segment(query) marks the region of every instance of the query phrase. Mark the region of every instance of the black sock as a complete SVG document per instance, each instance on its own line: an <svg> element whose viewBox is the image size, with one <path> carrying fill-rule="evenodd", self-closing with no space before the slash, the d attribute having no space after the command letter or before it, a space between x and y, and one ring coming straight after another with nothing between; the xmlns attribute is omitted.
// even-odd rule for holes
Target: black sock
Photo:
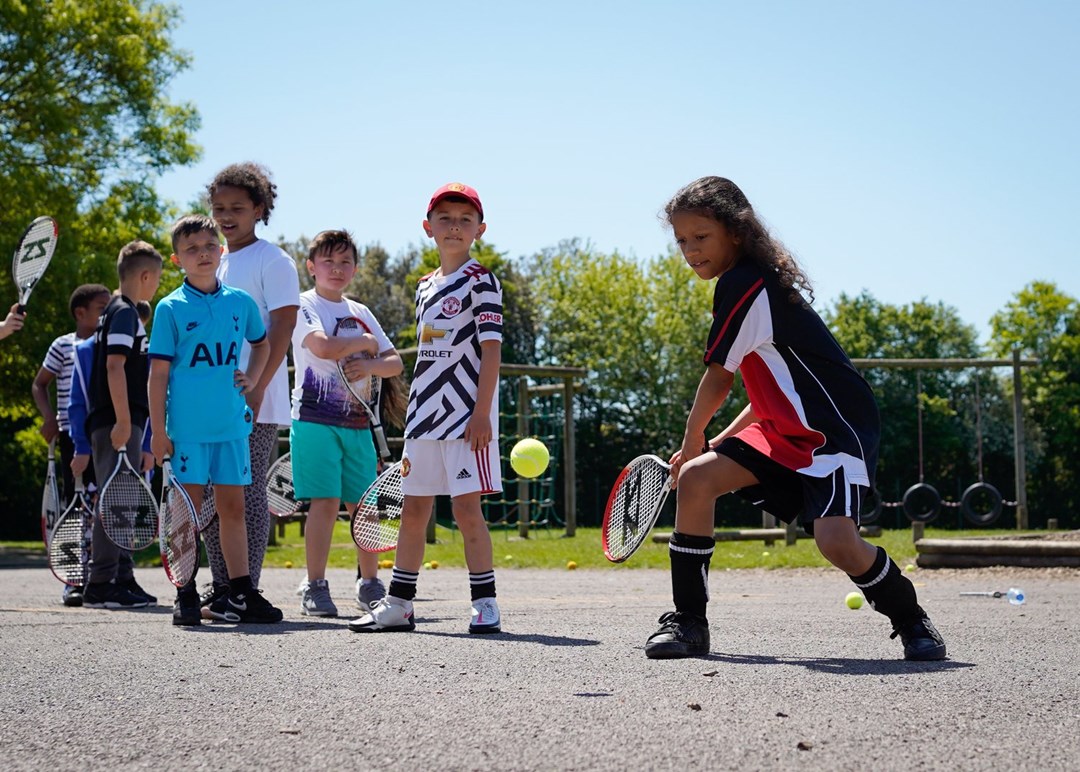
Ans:
<svg viewBox="0 0 1080 772"><path fill-rule="evenodd" d="M356 577L358 580L363 578L361 570L359 566L357 568L357 575Z"/></svg>
<svg viewBox="0 0 1080 772"><path fill-rule="evenodd" d="M896 564L889 557L883 548L877 547L877 556L869 571L859 576L849 576L875 610L887 616L895 624L905 624L926 616L919 604L914 586L902 573Z"/></svg>
<svg viewBox="0 0 1080 772"><path fill-rule="evenodd" d="M494 569L486 572L476 573L469 573L471 596L472 600L488 597L496 598L495 575Z"/></svg>
<svg viewBox="0 0 1080 772"><path fill-rule="evenodd" d="M419 572L414 572L404 571L395 565L392 570L392 576L387 594L405 600L413 600L416 595L416 588Z"/></svg>
<svg viewBox="0 0 1080 772"><path fill-rule="evenodd" d="M230 596L238 599L244 597L252 591L252 584L249 575L229 579Z"/></svg>
<svg viewBox="0 0 1080 772"><path fill-rule="evenodd" d="M669 553L671 564L673 598L676 611L705 618L708 599L708 573L715 542L714 537L690 536L674 531L669 543Z"/></svg>

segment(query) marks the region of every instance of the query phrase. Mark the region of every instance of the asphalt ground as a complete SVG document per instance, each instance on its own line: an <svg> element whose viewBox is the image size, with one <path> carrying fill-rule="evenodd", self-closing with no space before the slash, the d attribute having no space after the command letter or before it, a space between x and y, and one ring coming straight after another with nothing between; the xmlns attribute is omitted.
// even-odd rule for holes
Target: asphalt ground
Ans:
<svg viewBox="0 0 1080 772"><path fill-rule="evenodd" d="M269 626L210 624L191 629L170 626L170 587L159 570L140 570L138 580L162 599L160 607L137 611L66 609L59 604L61 586L45 568L0 568L0 640L5 661L0 669L0 769L521 770L545 769L1077 770L1080 757L1080 571L1073 569L920 570L910 575L949 647L950 659L936 663L906 663L885 619L868 607L852 612L842 603L852 584L835 569L721 571L715 566L711 578L712 653L708 658L652 662L643 655L644 642L669 604L669 578L664 571L615 569L585 571L501 570L498 575L504 634L470 636L467 576L464 570L440 568L420 575L416 633L353 634L344 626L347 621L303 618L293 593L303 571L275 569L264 572L265 595L287 612L284 623ZM1006 590L1012 585L1026 590L1027 604L1013 607L1003 599L960 597L960 591ZM340 570L329 575L336 603L351 614L352 576Z"/></svg>

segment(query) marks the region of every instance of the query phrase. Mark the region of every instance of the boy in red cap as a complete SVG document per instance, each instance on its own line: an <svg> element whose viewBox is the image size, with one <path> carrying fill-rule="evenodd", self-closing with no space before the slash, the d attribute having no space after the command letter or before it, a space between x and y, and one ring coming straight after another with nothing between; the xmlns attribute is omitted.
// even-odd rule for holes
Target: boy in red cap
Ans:
<svg viewBox="0 0 1080 772"><path fill-rule="evenodd" d="M424 554L426 529L436 495L451 495L455 520L462 533L472 595L471 633L500 633L500 615L496 599L491 538L481 508L481 495L502 491L498 441L498 388L502 333L502 289L496 277L470 256L470 246L486 232L480 198L473 187L454 182L439 188L431 198L423 225L426 235L436 241L441 267L420 279L416 293L417 360L409 396L401 476L404 501L396 558L387 595L366 614L348 624L356 632L406 631L414 629L413 606L418 575Z"/></svg>

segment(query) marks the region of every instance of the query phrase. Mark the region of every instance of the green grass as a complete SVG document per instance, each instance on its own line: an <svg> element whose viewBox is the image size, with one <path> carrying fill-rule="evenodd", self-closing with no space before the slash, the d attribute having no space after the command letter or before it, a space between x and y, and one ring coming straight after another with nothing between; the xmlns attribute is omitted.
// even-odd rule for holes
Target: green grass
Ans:
<svg viewBox="0 0 1080 772"><path fill-rule="evenodd" d="M579 568L613 567L603 555L599 528L578 528L576 537L566 538L561 530L535 529L528 539L520 539L514 529L495 528L491 530L496 568L565 568L569 561L575 561ZM803 538L790 548L781 540L768 547L762 541L717 542L712 563L713 568L803 568L829 565L818 551L812 539ZM269 567L305 566L304 542L297 522L286 524L285 531L267 551L265 565ZM441 567L464 567L461 533L440 526L436 531L437 543L427 545L424 561L437 561ZM882 536L869 539L873 544L883 546L900 566L915 560L916 552L909 529L883 530ZM667 545L649 540L625 563L615 566L621 570L640 568L667 568L669 564ZM352 568L357 563L347 521L338 521L328 564L334 568ZM1001 529L962 531L926 528L925 538L946 538L1013 533ZM155 545L137 554L136 561L141 566L160 565L160 558ZM0 542L0 547L44 552L40 541L10 542ZM383 554L384 559L393 560L394 552Z"/></svg>

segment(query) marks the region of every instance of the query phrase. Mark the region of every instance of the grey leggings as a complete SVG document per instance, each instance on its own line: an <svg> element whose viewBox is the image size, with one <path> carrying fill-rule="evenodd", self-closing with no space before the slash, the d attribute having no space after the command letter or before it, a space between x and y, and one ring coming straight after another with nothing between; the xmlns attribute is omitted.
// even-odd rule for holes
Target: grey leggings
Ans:
<svg viewBox="0 0 1080 772"><path fill-rule="evenodd" d="M265 480L271 454L278 441L278 425L256 423L249 438L252 483L244 488L245 518L247 534L249 570L252 587L258 587L263 562L269 538L271 524L267 501ZM215 517L213 521L201 534L205 545L212 574L212 580L215 585L227 585L230 579L220 545L219 518Z"/></svg>

